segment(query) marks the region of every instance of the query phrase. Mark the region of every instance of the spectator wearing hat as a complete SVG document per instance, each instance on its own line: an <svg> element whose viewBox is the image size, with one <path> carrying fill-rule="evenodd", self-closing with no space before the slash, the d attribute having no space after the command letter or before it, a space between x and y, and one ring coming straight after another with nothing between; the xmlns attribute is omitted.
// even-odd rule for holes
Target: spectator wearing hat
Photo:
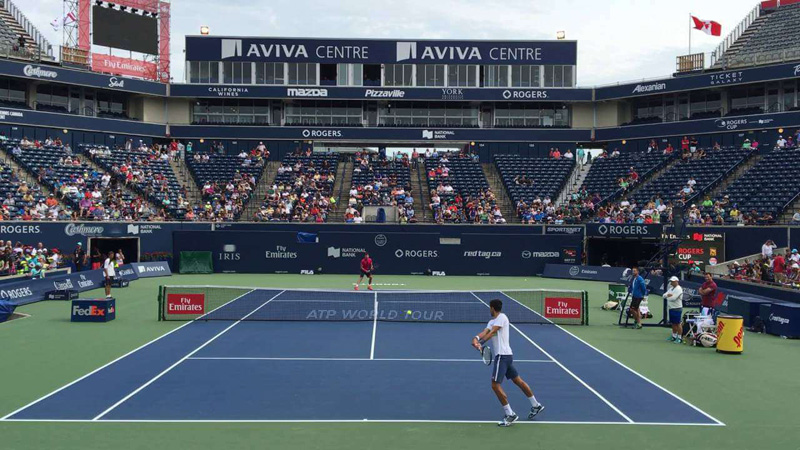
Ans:
<svg viewBox="0 0 800 450"><path fill-rule="evenodd" d="M683 303L683 291L679 284L679 279L675 276L673 276L669 279L670 285L667 291L662 295L667 302L668 316L669 322L672 328L672 335L666 340L681 344L682 340L681 320Z"/></svg>

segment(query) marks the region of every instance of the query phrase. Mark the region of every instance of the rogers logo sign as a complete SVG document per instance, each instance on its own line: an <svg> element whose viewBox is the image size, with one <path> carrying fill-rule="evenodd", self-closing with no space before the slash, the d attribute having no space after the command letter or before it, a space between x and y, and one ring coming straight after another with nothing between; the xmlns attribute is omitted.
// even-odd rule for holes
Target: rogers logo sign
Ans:
<svg viewBox="0 0 800 450"><path fill-rule="evenodd" d="M200 314L204 314L205 306L205 298L204 294L193 294L167 294L167 314L190 314L195 315Z"/></svg>
<svg viewBox="0 0 800 450"><path fill-rule="evenodd" d="M40 67L35 67L31 65L26 65L23 69L23 74L26 76L40 78L49 78L54 79L58 77L58 73L54 71L44 69Z"/></svg>

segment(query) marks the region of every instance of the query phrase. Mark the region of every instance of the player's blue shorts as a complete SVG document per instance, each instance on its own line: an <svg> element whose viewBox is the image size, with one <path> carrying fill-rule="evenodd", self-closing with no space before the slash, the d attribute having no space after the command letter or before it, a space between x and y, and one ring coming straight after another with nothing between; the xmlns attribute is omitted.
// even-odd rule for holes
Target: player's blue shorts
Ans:
<svg viewBox="0 0 800 450"><path fill-rule="evenodd" d="M511 380L519 376L517 371L513 364L513 355L496 355L494 363L492 366L492 381L499 383L502 383L504 377Z"/></svg>
<svg viewBox="0 0 800 450"><path fill-rule="evenodd" d="M681 308L677 308L675 309L670 309L668 313L669 317L669 323L672 324L676 325L681 324L682 318L682 310Z"/></svg>

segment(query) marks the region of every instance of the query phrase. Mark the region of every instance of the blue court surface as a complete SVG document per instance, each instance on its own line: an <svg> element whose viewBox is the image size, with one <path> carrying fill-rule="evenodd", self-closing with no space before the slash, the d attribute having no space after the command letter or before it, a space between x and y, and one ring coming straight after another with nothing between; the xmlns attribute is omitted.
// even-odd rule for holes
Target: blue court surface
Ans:
<svg viewBox="0 0 800 450"><path fill-rule="evenodd" d="M490 370L468 343L483 327L477 323L438 323L377 321L286 321L213 320L190 322L1 419L17 421L187 422L271 422L498 422L503 411L490 388ZM513 324L511 342L517 369L546 408L534 421L524 423L699 425L719 426L723 423L614 360L555 324ZM287 296L287 291L256 289L231 302L251 310L242 319ZM530 406L525 396L509 381L503 382L512 407L524 419ZM483 301L503 294L486 292L462 297L485 309Z"/></svg>

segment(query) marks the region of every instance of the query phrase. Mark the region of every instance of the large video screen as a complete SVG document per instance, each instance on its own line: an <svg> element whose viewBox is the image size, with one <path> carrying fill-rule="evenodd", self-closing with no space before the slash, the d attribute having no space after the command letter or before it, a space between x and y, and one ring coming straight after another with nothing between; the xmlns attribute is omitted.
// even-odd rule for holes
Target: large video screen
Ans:
<svg viewBox="0 0 800 450"><path fill-rule="evenodd" d="M98 45L148 54L158 54L158 33L157 29L158 23L156 18L144 16L94 5L93 10L93 44Z"/></svg>
<svg viewBox="0 0 800 450"><path fill-rule="evenodd" d="M677 265L681 264L692 265L697 261L702 271L706 265L715 265L725 261L725 237L724 233L703 233L693 232L684 237L675 254L671 255L671 263Z"/></svg>

